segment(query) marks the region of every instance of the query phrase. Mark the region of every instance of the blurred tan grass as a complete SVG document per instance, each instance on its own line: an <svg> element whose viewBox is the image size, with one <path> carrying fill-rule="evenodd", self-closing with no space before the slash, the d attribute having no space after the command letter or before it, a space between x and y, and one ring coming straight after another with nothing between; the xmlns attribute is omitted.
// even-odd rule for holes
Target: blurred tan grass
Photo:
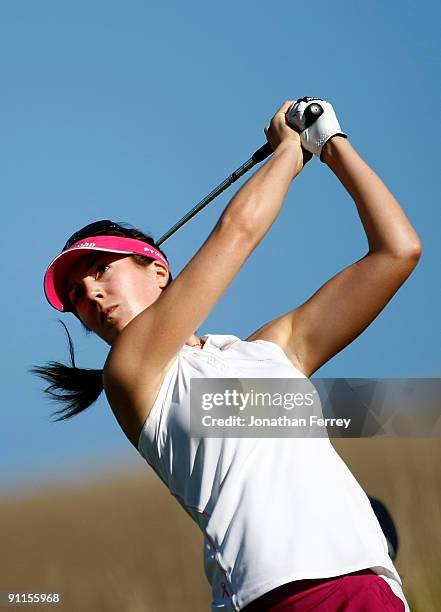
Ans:
<svg viewBox="0 0 441 612"><path fill-rule="evenodd" d="M43 490L39 494L0 498L0 525L2 556L0 564L0 591L61 592L64 602L58 606L25 606L29 610L62 610L66 612L202 612L210 609L210 595L202 564L202 537L200 532L158 479L146 468L145 472L73 486ZM367 493L385 501L398 525L400 540L397 568L403 580L405 592L413 612L438 612L441 608L441 491L440 472L441 446L438 439L386 439L333 440L334 445Z"/></svg>

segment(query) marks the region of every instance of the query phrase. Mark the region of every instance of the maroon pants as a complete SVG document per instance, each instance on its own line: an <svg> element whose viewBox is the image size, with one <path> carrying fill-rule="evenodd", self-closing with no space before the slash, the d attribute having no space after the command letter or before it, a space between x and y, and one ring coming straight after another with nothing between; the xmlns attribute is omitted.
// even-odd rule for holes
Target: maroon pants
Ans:
<svg viewBox="0 0 441 612"><path fill-rule="evenodd" d="M296 581L283 585L267 593L244 608L244 612L399 612L404 612L405 606L401 599L394 594L387 582L370 570L366 569L341 576L324 579L312 579Z"/></svg>

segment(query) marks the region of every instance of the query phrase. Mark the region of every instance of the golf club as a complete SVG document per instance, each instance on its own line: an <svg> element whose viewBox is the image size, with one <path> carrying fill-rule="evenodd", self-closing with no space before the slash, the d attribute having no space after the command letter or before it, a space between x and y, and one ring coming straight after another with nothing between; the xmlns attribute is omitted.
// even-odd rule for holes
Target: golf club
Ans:
<svg viewBox="0 0 441 612"><path fill-rule="evenodd" d="M196 205L161 237L156 243L159 246L169 238L187 222L205 207L232 184L257 164L263 161L273 153L271 145L267 142L252 154L250 159L238 168ZM323 109L319 104L315 103L310 104L305 110L303 115L301 127L296 119L296 115L291 113L295 104L301 100L307 102L315 99L306 97L296 101L287 113L287 119L289 124L299 133L308 127L323 113Z"/></svg>

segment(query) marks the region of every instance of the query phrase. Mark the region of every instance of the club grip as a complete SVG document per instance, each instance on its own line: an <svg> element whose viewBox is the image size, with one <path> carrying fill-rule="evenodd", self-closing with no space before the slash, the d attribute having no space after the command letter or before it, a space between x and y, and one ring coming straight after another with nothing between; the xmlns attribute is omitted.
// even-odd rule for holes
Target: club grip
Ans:
<svg viewBox="0 0 441 612"><path fill-rule="evenodd" d="M257 150L256 150L252 156L252 159L254 163L259 163L261 162L272 154L273 152L272 148L269 142L267 142Z"/></svg>

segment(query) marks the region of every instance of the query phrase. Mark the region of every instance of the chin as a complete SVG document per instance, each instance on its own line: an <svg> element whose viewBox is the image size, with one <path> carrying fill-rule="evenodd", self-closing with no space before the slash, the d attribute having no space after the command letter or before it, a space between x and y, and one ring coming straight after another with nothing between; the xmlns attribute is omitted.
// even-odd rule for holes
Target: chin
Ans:
<svg viewBox="0 0 441 612"><path fill-rule="evenodd" d="M137 315L131 315L123 317L117 319L112 327L112 334L114 340L125 328L135 317Z"/></svg>
<svg viewBox="0 0 441 612"><path fill-rule="evenodd" d="M115 341L118 336L133 319L145 309L141 308L138 312L130 312L126 314L122 313L118 313L116 317L112 322L111 328L106 335L105 340L110 345Z"/></svg>

